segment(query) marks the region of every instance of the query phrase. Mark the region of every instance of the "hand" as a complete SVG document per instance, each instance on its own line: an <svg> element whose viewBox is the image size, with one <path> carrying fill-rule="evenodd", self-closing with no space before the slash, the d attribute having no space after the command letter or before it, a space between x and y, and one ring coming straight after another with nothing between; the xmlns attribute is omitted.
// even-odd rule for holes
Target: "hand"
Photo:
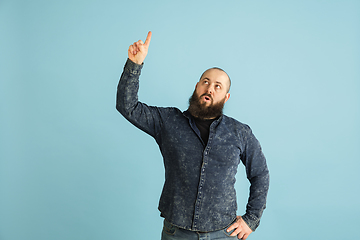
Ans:
<svg viewBox="0 0 360 240"><path fill-rule="evenodd" d="M131 45L130 46L128 50L128 55L129 59L135 63L140 64L142 64L148 52L149 45L151 40L151 35L152 35L151 31L149 31L147 37L144 44L142 40L140 40Z"/></svg>
<svg viewBox="0 0 360 240"><path fill-rule="evenodd" d="M234 229L235 229L233 233L229 236L236 236L237 234L238 239L242 239L243 240L247 239L247 238L252 232L252 231L242 218L241 216L237 216L237 218L236 222L231 225L227 230L227 232L229 232Z"/></svg>

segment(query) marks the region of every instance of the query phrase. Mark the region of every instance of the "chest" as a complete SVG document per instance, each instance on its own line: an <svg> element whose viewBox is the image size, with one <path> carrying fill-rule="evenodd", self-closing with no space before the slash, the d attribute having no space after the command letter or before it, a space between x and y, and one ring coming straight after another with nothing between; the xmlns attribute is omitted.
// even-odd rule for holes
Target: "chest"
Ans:
<svg viewBox="0 0 360 240"><path fill-rule="evenodd" d="M162 151L166 156L173 158L177 161L194 161L200 163L206 161L220 166L225 165L233 166L234 165L238 165L240 161L241 149L241 140L238 135L224 124L220 123L211 125L208 129L208 136L207 143L204 142L199 129L198 128L195 123L193 124L186 119L175 119L170 123L163 127L161 133L161 143L159 144Z"/></svg>

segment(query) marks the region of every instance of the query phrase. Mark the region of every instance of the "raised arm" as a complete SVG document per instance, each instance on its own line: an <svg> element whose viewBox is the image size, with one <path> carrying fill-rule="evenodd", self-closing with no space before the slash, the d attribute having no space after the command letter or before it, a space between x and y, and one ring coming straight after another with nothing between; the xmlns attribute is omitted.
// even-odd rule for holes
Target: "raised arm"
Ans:
<svg viewBox="0 0 360 240"><path fill-rule="evenodd" d="M138 102L139 79L145 58L147 54L151 38L151 32L149 32L146 39L145 44L140 40L130 46L128 52L128 60L127 60L120 78L117 90L116 105L116 109L128 120L134 125L154 137L155 137L157 132L160 130L162 119L161 109L154 106L149 106L139 101Z"/></svg>

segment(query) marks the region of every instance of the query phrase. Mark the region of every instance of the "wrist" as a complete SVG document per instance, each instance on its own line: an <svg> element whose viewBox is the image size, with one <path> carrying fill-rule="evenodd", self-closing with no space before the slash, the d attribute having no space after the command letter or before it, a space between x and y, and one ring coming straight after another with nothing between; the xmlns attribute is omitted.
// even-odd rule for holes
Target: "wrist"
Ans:
<svg viewBox="0 0 360 240"><path fill-rule="evenodd" d="M141 62L135 59L129 58L130 61L135 64L139 65L143 65L143 61L141 61Z"/></svg>

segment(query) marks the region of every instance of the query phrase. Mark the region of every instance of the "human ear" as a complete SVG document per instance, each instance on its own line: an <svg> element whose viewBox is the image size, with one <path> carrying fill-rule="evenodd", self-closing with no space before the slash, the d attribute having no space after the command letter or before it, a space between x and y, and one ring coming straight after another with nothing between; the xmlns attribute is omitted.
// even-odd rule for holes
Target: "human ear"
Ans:
<svg viewBox="0 0 360 240"><path fill-rule="evenodd" d="M225 102L223 103L227 102L230 97L230 93L227 93L225 97Z"/></svg>

